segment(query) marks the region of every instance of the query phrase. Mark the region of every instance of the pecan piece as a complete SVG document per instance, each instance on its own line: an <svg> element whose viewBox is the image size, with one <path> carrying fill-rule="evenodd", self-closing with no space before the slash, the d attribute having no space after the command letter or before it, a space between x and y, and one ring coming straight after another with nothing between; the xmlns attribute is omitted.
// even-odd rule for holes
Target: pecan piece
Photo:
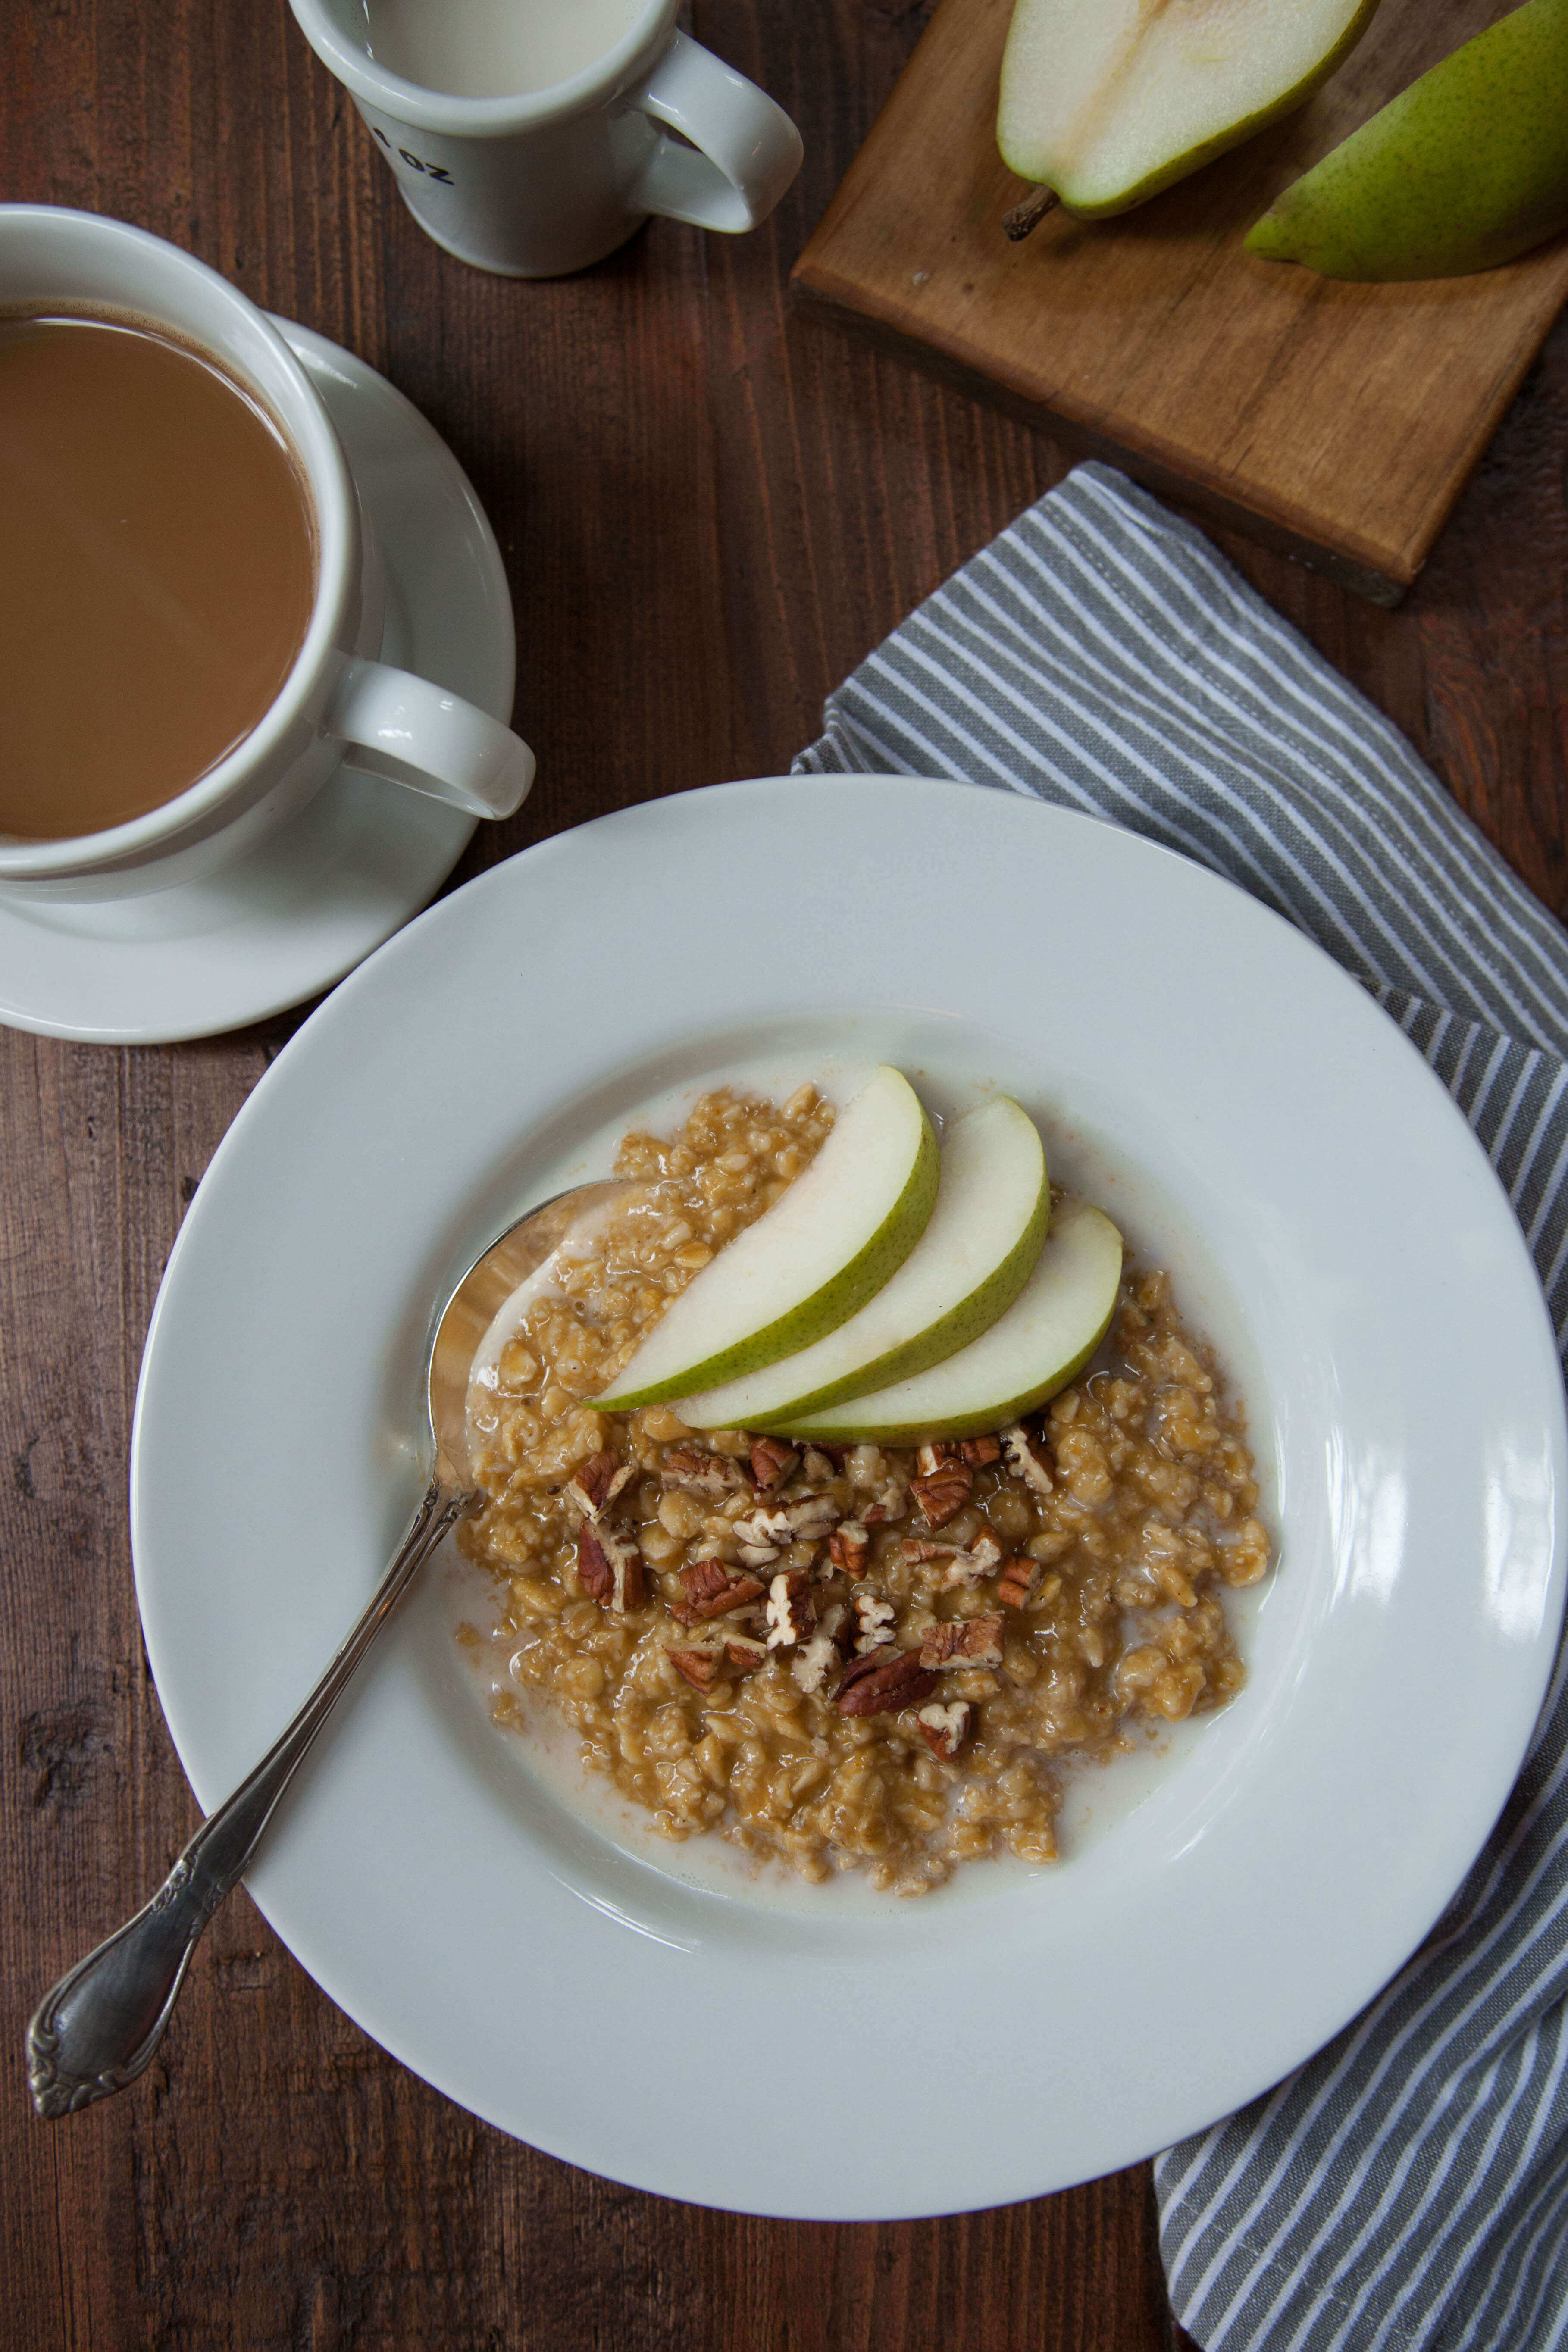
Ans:
<svg viewBox="0 0 1568 2352"><path fill-rule="evenodd" d="M923 1666L921 1654L910 1649L886 1656L874 1653L853 1661L845 1673L835 1701L840 1713L849 1717L899 1710L928 1698L935 1685L934 1675Z"/></svg>
<svg viewBox="0 0 1568 2352"><path fill-rule="evenodd" d="M763 1507L734 1521L732 1529L742 1545L783 1547L796 1541L817 1541L828 1536L839 1518L839 1507L830 1496L815 1496L769 1509Z"/></svg>
<svg viewBox="0 0 1568 2352"><path fill-rule="evenodd" d="M705 1693L710 1690L721 1665L742 1674L754 1670L766 1655L764 1643L742 1634L725 1633L721 1639L695 1645L669 1649L666 1654L677 1669L692 1686Z"/></svg>
<svg viewBox="0 0 1568 2352"><path fill-rule="evenodd" d="M703 1559L680 1570L680 1581L686 1599L684 1603L671 1603L671 1614L680 1622L688 1625L735 1612L759 1601L764 1590L760 1580L753 1576L738 1574L718 1559Z"/></svg>
<svg viewBox="0 0 1568 2352"><path fill-rule="evenodd" d="M829 1557L834 1566L853 1577L859 1577L868 1560L870 1550L870 1536L862 1523L847 1519L834 1530L829 1539Z"/></svg>
<svg viewBox="0 0 1568 2352"><path fill-rule="evenodd" d="M753 1441L750 1452L751 1470L757 1487L765 1490L783 1484L801 1461L799 1452L782 1442L765 1435Z"/></svg>
<svg viewBox="0 0 1568 2352"><path fill-rule="evenodd" d="M987 1435L963 1441L959 1449L962 1461L973 1468L993 1465L1000 1459L1002 1450L1000 1441L995 1435Z"/></svg>
<svg viewBox="0 0 1568 2352"><path fill-rule="evenodd" d="M818 1486L827 1484L838 1475L842 1454L836 1459L833 1451L808 1444L804 1449L801 1461L801 1475L808 1482Z"/></svg>
<svg viewBox="0 0 1568 2352"><path fill-rule="evenodd" d="M1054 1479L1050 1462L1043 1439L1032 1434L1023 1423L1009 1427L1002 1433L1002 1445L1008 1469L1043 1496L1054 1492Z"/></svg>
<svg viewBox="0 0 1568 2352"><path fill-rule="evenodd" d="M853 1631L853 1617L845 1604L834 1601L827 1606L816 1629L800 1645L791 1665L792 1675L800 1688L807 1694L819 1690L841 1660L842 1648Z"/></svg>
<svg viewBox="0 0 1568 2352"><path fill-rule="evenodd" d="M945 1760L952 1760L964 1746L973 1727L974 1709L970 1702L954 1701L946 1705L937 1702L921 1707L918 1712L917 1723L921 1735L935 1754Z"/></svg>
<svg viewBox="0 0 1568 2352"><path fill-rule="evenodd" d="M772 1578L767 1606L767 1648L791 1647L806 1640L815 1623L815 1612L808 1591L809 1574L805 1569L782 1571Z"/></svg>
<svg viewBox="0 0 1568 2352"><path fill-rule="evenodd" d="M916 1476L911 1482L911 1493L921 1507L927 1527L938 1528L956 1515L969 1498L974 1476L972 1467L955 1460ZM921 1448L921 1458L935 1449Z"/></svg>
<svg viewBox="0 0 1568 2352"><path fill-rule="evenodd" d="M1039 1585L1043 1571L1041 1563L1026 1556L1017 1556L1006 1561L1000 1573L996 1596L1002 1603L1016 1610L1023 1610L1033 1598Z"/></svg>
<svg viewBox="0 0 1568 2352"><path fill-rule="evenodd" d="M584 1523L578 1533L577 1574L584 1591L615 1614L642 1607L645 1597L643 1562L637 1541L602 1524Z"/></svg>
<svg viewBox="0 0 1568 2352"><path fill-rule="evenodd" d="M870 1584L862 1584L853 1591L851 1601L857 1622L855 1646L857 1654L865 1654L891 1645L894 1640L895 1607Z"/></svg>
<svg viewBox="0 0 1568 2352"><path fill-rule="evenodd" d="M682 1489L715 1502L744 1487L747 1482L737 1464L730 1457L692 1446L680 1446L666 1456L659 1472L662 1486Z"/></svg>
<svg viewBox="0 0 1568 2352"><path fill-rule="evenodd" d="M922 1665L929 1670L948 1668L996 1666L1002 1664L1002 1613L998 1612L931 1625L925 1630L919 1656Z"/></svg>
<svg viewBox="0 0 1568 2352"><path fill-rule="evenodd" d="M987 1528L978 1536L971 1548L915 1538L902 1538L900 1548L904 1557L918 1563L945 1557L950 1564L942 1581L945 1589L973 1583L997 1571L1003 1558L1001 1545Z"/></svg>
<svg viewBox="0 0 1568 2352"><path fill-rule="evenodd" d="M614 1452L605 1449L579 1466L563 1489L564 1499L583 1518L595 1521L604 1517L611 1504L635 1475L635 1465L621 1463Z"/></svg>
<svg viewBox="0 0 1568 2352"><path fill-rule="evenodd" d="M668 1650L666 1654L671 1664L689 1684L700 1692L710 1692L715 1679L721 1654L715 1648L704 1646Z"/></svg>

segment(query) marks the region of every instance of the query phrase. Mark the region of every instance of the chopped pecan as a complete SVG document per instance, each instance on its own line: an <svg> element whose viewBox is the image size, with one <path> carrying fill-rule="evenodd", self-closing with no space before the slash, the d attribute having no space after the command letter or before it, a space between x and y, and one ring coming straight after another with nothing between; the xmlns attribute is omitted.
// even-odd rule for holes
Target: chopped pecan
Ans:
<svg viewBox="0 0 1568 2352"><path fill-rule="evenodd" d="M791 1665L792 1676L802 1690L808 1694L820 1689L830 1673L840 1664L843 1645L852 1633L854 1622L850 1611L843 1602L831 1602L827 1606L816 1629L800 1645Z"/></svg>
<svg viewBox="0 0 1568 2352"><path fill-rule="evenodd" d="M957 1463L961 1458L959 1446L943 1442L922 1444L916 1451L916 1472L919 1476L929 1476Z"/></svg>
<svg viewBox="0 0 1568 2352"><path fill-rule="evenodd" d="M780 1557L780 1547L776 1545L745 1543L739 1547L741 1561L748 1568L752 1570L770 1565Z"/></svg>
<svg viewBox="0 0 1568 2352"><path fill-rule="evenodd" d="M842 1454L836 1459L833 1451L808 1444L802 1452L801 1475L807 1482L816 1485L826 1485L837 1475Z"/></svg>
<svg viewBox="0 0 1568 2352"><path fill-rule="evenodd" d="M892 1603L869 1584L862 1584L852 1592L851 1601L857 1622L856 1652L862 1655L893 1643L896 1612Z"/></svg>
<svg viewBox="0 0 1568 2352"><path fill-rule="evenodd" d="M703 1559L680 1570L680 1580L686 1598L684 1603L671 1604L671 1614L680 1622L689 1625L738 1611L759 1601L764 1590L760 1580L752 1575L739 1574L718 1559Z"/></svg>
<svg viewBox="0 0 1568 2352"><path fill-rule="evenodd" d="M695 1688L705 1693L712 1687L722 1654L713 1646L698 1647L668 1650L666 1654L678 1672Z"/></svg>
<svg viewBox="0 0 1568 2352"><path fill-rule="evenodd" d="M795 1645L806 1640L815 1623L815 1612L808 1591L809 1576L805 1569L798 1569L778 1572L771 1580L767 1608L767 1648L772 1649Z"/></svg>
<svg viewBox="0 0 1568 2352"><path fill-rule="evenodd" d="M937 1702L922 1706L918 1713L917 1721L921 1733L936 1755L946 1760L953 1759L965 1744L973 1726L974 1711L971 1702L954 1701L946 1705Z"/></svg>
<svg viewBox="0 0 1568 2352"><path fill-rule="evenodd" d="M1000 1544L989 1529L984 1529L970 1548L917 1538L902 1538L900 1548L904 1558L918 1562L944 1558L950 1562L942 1582L946 1589L972 1583L996 1572L1004 1558Z"/></svg>
<svg viewBox="0 0 1568 2352"><path fill-rule="evenodd" d="M563 1490L564 1500L584 1519L596 1520L602 1517L617 1496L636 1474L634 1465L621 1463L615 1452L607 1450L598 1453L578 1467Z"/></svg>
<svg viewBox="0 0 1568 2352"><path fill-rule="evenodd" d="M1025 1608L1037 1592L1043 1572L1041 1563L1026 1556L1017 1556L1006 1561L1000 1573L996 1597L1003 1603L1016 1610Z"/></svg>
<svg viewBox="0 0 1568 2352"><path fill-rule="evenodd" d="M1052 1467L1043 1438L1035 1435L1020 1422L1004 1430L1001 1440L1007 1468L1042 1496L1049 1495L1054 1489Z"/></svg>
<svg viewBox="0 0 1568 2352"><path fill-rule="evenodd" d="M726 1632L720 1638L699 1644L668 1649L667 1654L675 1667L693 1687L704 1692L710 1691L721 1666L744 1675L762 1664L766 1654L764 1643L737 1633Z"/></svg>
<svg viewBox="0 0 1568 2352"><path fill-rule="evenodd" d="M928 1698L934 1686L934 1675L923 1665L921 1654L910 1649L887 1655L875 1653L855 1659L845 1672L835 1700L839 1712L849 1717L898 1710Z"/></svg>
<svg viewBox="0 0 1568 2352"><path fill-rule="evenodd" d="M959 1511L969 1498L973 1480L973 1470L962 1462L952 1461L916 1476L911 1482L911 1491L923 1514L926 1525L933 1528L942 1526ZM934 1449L921 1448L921 1457Z"/></svg>
<svg viewBox="0 0 1568 2352"><path fill-rule="evenodd" d="M715 1502L747 1486L747 1482L738 1464L730 1457L694 1446L680 1446L666 1456L659 1471L661 1483L667 1487L678 1487Z"/></svg>
<svg viewBox="0 0 1568 2352"><path fill-rule="evenodd" d="M998 1612L932 1625L926 1629L919 1655L922 1665L928 1669L993 1666L1001 1664L1003 1616Z"/></svg>
<svg viewBox="0 0 1568 2352"><path fill-rule="evenodd" d="M577 1575L584 1592L616 1614L642 1607L645 1597L643 1561L636 1540L605 1525L584 1522L578 1534Z"/></svg>
<svg viewBox="0 0 1568 2352"><path fill-rule="evenodd" d="M959 1449L962 1461L972 1467L987 1466L997 1462L1001 1456L1001 1441L994 1434L963 1441Z"/></svg>
<svg viewBox="0 0 1568 2352"><path fill-rule="evenodd" d="M761 1508L734 1521L734 1533L742 1544L783 1547L796 1541L816 1541L827 1537L839 1517L838 1507L830 1496L814 1496L772 1508Z"/></svg>
<svg viewBox="0 0 1568 2352"><path fill-rule="evenodd" d="M784 1483L798 1465L801 1456L795 1449L774 1438L764 1436L752 1441L750 1452L751 1468L757 1488L765 1490Z"/></svg>
<svg viewBox="0 0 1568 2352"><path fill-rule="evenodd" d="M833 1531L829 1540L829 1557L834 1565L852 1577L859 1577L870 1557L870 1537L861 1522L847 1519Z"/></svg>

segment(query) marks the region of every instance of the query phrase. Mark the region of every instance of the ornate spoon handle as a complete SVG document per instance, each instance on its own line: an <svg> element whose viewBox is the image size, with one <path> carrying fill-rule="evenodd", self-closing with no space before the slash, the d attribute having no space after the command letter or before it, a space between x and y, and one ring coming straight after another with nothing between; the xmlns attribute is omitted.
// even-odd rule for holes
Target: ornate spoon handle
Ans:
<svg viewBox="0 0 1568 2352"><path fill-rule="evenodd" d="M380 1586L307 1701L260 1763L189 1841L163 1885L140 1912L60 1979L37 2009L27 2030L28 2074L37 2111L54 2119L123 2088L147 2065L163 2033L195 1945L214 1912L243 1874L276 1804L365 1653L443 1536L482 1498L454 1490L433 1479Z"/></svg>

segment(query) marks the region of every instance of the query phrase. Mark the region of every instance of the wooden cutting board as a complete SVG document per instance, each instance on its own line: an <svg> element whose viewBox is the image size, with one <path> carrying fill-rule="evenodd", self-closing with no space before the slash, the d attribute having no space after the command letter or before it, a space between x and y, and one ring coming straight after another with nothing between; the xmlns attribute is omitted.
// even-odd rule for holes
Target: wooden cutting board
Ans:
<svg viewBox="0 0 1568 2352"><path fill-rule="evenodd" d="M1012 0L944 0L794 274L800 290L1062 440L1110 458L1154 488L1307 560L1382 603L1395 603L1413 579L1568 292L1568 240L1560 239L1501 270L1446 281L1391 286L1344 285L1247 255L1240 240L1277 192L1431 64L1508 10L1509 0L1385 0L1360 47L1306 109L1129 215L1095 225L1052 214L1025 244L1010 244L1000 224L1025 188L999 160L994 137L997 79Z"/></svg>

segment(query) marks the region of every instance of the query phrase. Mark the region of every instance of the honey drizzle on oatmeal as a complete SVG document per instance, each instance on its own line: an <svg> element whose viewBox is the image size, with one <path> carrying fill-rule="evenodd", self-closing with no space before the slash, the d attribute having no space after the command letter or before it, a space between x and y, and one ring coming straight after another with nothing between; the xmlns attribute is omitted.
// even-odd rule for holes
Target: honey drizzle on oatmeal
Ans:
<svg viewBox="0 0 1568 2352"><path fill-rule="evenodd" d="M758 1456L763 1481L793 1454L789 1474L757 1490L747 1434L689 1433L670 1407L614 1416L592 1410L667 1301L808 1165L832 1125L833 1109L807 1085L781 1107L724 1089L704 1096L674 1138L629 1133L616 1165L647 1189L530 1312L501 1355L493 1406L475 1433L491 1504L460 1533L465 1550L499 1576L514 1683L555 1707L580 1735L584 1757L676 1839L715 1827L760 1857L784 1859L811 1881L862 1865L878 1886L918 1894L963 1862L1005 1850L1033 1863L1053 1859L1060 1765L1114 1755L1131 1723L1171 1722L1225 1703L1244 1679L1222 1593L1261 1578L1270 1555L1243 1419L1209 1350L1182 1329L1163 1273L1128 1271L1111 1337L1095 1369L1028 1423L1034 1459L977 1460L942 1478L960 1449L839 1448L805 1471L797 1447ZM802 1688L784 1594L778 1647L766 1648L764 1612L691 1622L687 1570L712 1560L768 1588L792 1571L820 1626L872 1595L855 1619L881 1629L874 1654L834 1658L818 1688ZM606 1452L635 1473L614 1504L617 1528L640 1552L647 1597L623 1613L588 1595L578 1569L583 1496L567 1497L574 1474ZM894 1712L846 1715L836 1696L908 1652L952 1647L967 1626L996 1664L954 1662L921 1676L919 1698ZM775 1502L813 1496L868 1541L787 1540L750 1571L735 1521ZM713 1465L707 1482L675 1475L694 1447Z"/></svg>

